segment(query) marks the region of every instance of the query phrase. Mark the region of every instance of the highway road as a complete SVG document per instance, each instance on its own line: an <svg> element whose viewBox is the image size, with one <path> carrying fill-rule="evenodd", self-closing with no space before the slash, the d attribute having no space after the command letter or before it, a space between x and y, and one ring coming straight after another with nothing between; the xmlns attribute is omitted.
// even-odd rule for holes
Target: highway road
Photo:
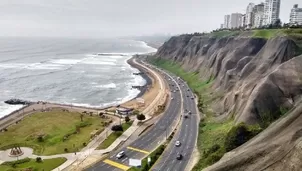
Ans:
<svg viewBox="0 0 302 171"><path fill-rule="evenodd" d="M109 156L107 159L103 160L92 167L87 169L87 171L111 171L126 170L130 168L129 163L129 158L138 159L142 159L152 152L158 145L164 142L167 137L173 130L173 128L181 116L182 99L181 92L183 91L177 91L174 93L170 93L173 98L168 104L167 109L164 113L162 117L157 121L151 129L141 136L127 147L123 147L121 151L125 151L125 155L122 159L117 159L116 156L119 151L115 151L109 154ZM164 75L166 80L169 84L169 90L176 90L177 84L175 80L171 79L164 73L160 71L162 75Z"/></svg>
<svg viewBox="0 0 302 171"><path fill-rule="evenodd" d="M190 160L197 140L198 132L198 124L199 119L197 110L196 106L195 97L193 100L194 95L186 83L182 82L178 82L181 84L181 90L183 94L183 106L184 110L191 111L188 118L182 120L180 129L174 137L169 145L161 157L152 168L152 171L184 171L188 164ZM177 160L176 157L178 153L183 154L183 160ZM181 141L181 146L176 148L175 143L176 141Z"/></svg>

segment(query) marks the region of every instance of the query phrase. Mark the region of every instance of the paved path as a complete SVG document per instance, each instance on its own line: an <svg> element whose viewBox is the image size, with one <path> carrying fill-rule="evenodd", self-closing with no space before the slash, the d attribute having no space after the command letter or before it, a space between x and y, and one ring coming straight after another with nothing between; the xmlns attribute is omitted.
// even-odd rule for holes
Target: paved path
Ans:
<svg viewBox="0 0 302 171"><path fill-rule="evenodd" d="M105 154L110 152L120 145L121 143L126 141L133 133L138 132L142 132L146 128L145 124L139 124L139 120L135 120L130 128L129 128L118 138L107 148L102 150L96 150L99 144L103 142L112 132L111 129L112 126L117 124L121 121L116 120L108 126L102 133L95 138L84 148L80 152L74 153L69 153L47 156L38 156L33 154L33 150L25 147L20 147L24 152L23 156L18 157L18 159L27 158L25 157L33 158L40 157L43 159L49 159L54 158L63 157L67 159L67 161L53 171L64 170L72 170L76 165L76 167L84 161L88 157L92 155L100 155ZM153 113L158 105L164 103L165 89L165 85L161 77L155 72L149 68L143 65L138 63L134 59L134 63L143 67L156 76L159 81L160 85L160 89L158 94L152 102L142 113L144 113L146 117L145 122L149 121L152 117ZM30 114L35 111L32 109L38 110L42 110L48 108L61 108L62 106L66 107L68 105L54 104L47 103L45 104L37 103L22 109L22 115L20 111L13 114L5 119L0 121L2 122L4 128L6 126L5 123L14 122L21 119L25 116ZM5 161L9 161L18 160L16 158L8 156L10 150L5 151L0 151L0 164ZM100 111L98 109L94 109L82 107L69 106L69 111L79 111L96 112ZM107 114L114 115L113 113L109 113Z"/></svg>

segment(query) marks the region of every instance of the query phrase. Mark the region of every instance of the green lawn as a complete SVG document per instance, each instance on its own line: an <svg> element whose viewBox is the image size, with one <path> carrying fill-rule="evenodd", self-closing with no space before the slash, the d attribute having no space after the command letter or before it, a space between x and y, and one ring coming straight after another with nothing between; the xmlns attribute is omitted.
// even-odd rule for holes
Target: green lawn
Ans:
<svg viewBox="0 0 302 171"><path fill-rule="evenodd" d="M35 171L50 171L54 169L64 163L67 160L64 158L56 158L52 159L46 159L42 161L44 162L38 163L33 159L32 159L28 162L27 162L20 164L16 164L15 167L14 167L10 165L5 165L5 163L0 165L0 170L3 171L23 171L26 169L30 168Z"/></svg>
<svg viewBox="0 0 302 171"><path fill-rule="evenodd" d="M10 148L16 144L20 146L29 147L33 148L35 154L42 155L51 155L56 154L65 153L65 147L70 152L78 151L83 147L83 143L89 144L91 133L96 130L99 132L103 131L104 127L104 122L109 122L99 117L84 115L82 123L80 113L65 112L61 110L55 110L53 111L40 113L36 113L26 117L22 121L15 125L11 126L7 128L8 132L0 132L0 149L2 150ZM39 137L43 137L40 140Z"/></svg>
<svg viewBox="0 0 302 171"><path fill-rule="evenodd" d="M97 149L105 149L109 147L117 138L123 134L123 132L124 132L132 125L133 121L130 121L132 122L124 123L122 124L123 130L123 131L114 132L109 135L99 146Z"/></svg>
<svg viewBox="0 0 302 171"><path fill-rule="evenodd" d="M284 36L285 34L283 29L265 29L261 30L253 30L253 34L252 37L256 37L268 39L278 36Z"/></svg>
<svg viewBox="0 0 302 171"><path fill-rule="evenodd" d="M227 37L240 35L239 34L243 32L241 31L226 31L228 30L224 31L214 32L210 33L210 37L211 36L218 38Z"/></svg>

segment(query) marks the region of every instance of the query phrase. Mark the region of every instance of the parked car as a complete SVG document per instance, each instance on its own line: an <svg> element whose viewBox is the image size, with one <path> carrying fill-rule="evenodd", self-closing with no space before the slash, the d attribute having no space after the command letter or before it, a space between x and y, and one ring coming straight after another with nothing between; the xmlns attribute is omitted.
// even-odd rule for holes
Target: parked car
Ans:
<svg viewBox="0 0 302 171"><path fill-rule="evenodd" d="M191 110L190 112L189 110L188 114L192 114Z"/></svg>
<svg viewBox="0 0 302 171"><path fill-rule="evenodd" d="M176 148L177 147L181 146L181 142L180 141L176 141L175 144Z"/></svg>
<svg viewBox="0 0 302 171"><path fill-rule="evenodd" d="M123 151L119 152L116 156L116 158L120 159L121 158L126 154L124 153L126 152Z"/></svg>
<svg viewBox="0 0 302 171"><path fill-rule="evenodd" d="M177 160L182 160L183 157L182 154L178 153L176 157Z"/></svg>
<svg viewBox="0 0 302 171"><path fill-rule="evenodd" d="M172 96L171 100L175 99L173 98Z"/></svg>
<svg viewBox="0 0 302 171"><path fill-rule="evenodd" d="M186 114L185 113L184 118L188 118L188 114Z"/></svg>

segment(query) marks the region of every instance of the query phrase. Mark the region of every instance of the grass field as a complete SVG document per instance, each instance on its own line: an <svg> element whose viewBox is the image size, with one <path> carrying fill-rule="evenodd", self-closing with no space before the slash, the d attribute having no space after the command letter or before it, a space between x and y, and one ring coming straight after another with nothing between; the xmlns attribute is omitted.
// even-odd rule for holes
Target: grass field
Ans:
<svg viewBox="0 0 302 171"><path fill-rule="evenodd" d="M0 170L3 171L23 171L30 168L34 171L50 171L54 169L64 163L67 160L64 158L56 158L52 159L46 159L42 161L44 162L38 163L33 159L32 159L28 162L27 162L20 164L16 164L15 167L14 167L10 165L1 164L0 166Z"/></svg>
<svg viewBox="0 0 302 171"><path fill-rule="evenodd" d="M123 134L123 132L124 132L132 125L133 121L130 121L132 122L124 123L122 124L123 130L123 131L114 132L109 135L99 146L97 149L105 149L109 147L117 138Z"/></svg>
<svg viewBox="0 0 302 171"><path fill-rule="evenodd" d="M83 123L81 120L80 113L64 112L61 110L55 110L49 112L37 113L30 115L17 124L9 127L7 132L0 132L0 149L2 150L10 148L16 144L22 147L30 147L34 149L34 153L40 155L50 155L78 151L84 147L83 144L84 143L88 144L91 135L90 134L97 129L99 133L104 130L103 124L105 120L95 116L91 116L83 115ZM65 147L67 150L66 152Z"/></svg>

